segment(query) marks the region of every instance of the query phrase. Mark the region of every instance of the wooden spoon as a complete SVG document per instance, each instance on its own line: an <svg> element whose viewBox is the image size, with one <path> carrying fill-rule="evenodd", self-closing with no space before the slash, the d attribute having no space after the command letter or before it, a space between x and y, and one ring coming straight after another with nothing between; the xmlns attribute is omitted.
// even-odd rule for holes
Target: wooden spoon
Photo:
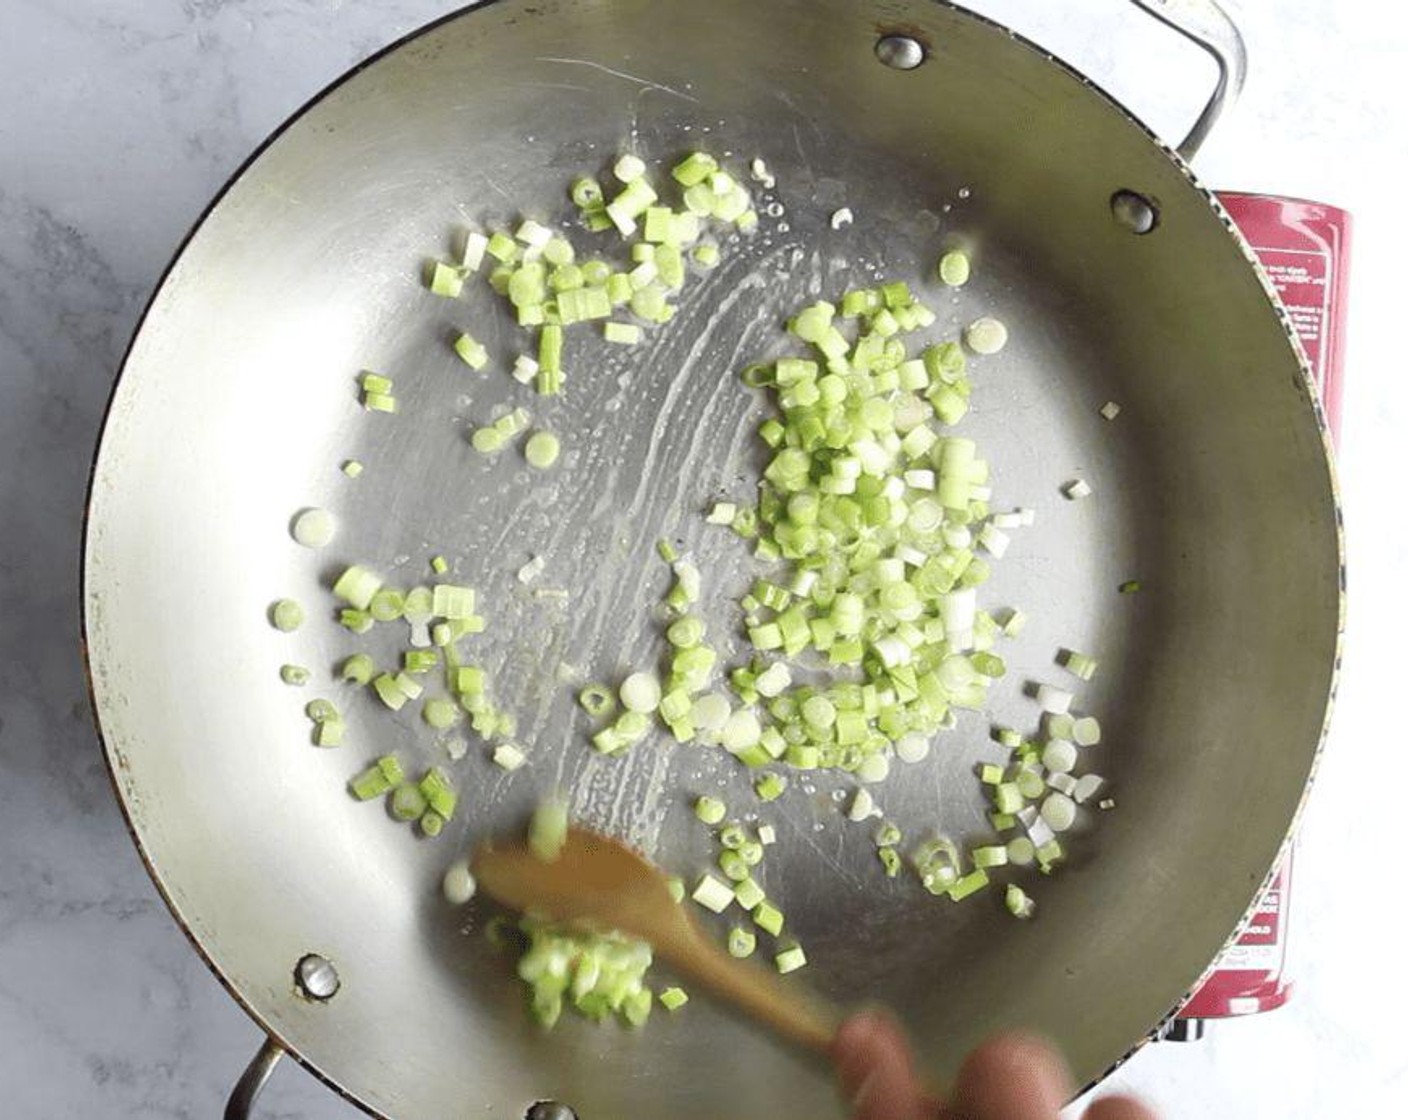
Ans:
<svg viewBox="0 0 1408 1120"><path fill-rule="evenodd" d="M658 956L683 975L729 1001L791 1041L826 1054L841 1019L836 1011L794 985L784 985L776 973L727 955L698 927L688 908L672 899L665 874L617 840L575 827L570 829L558 860L543 863L524 843L498 841L480 845L472 856L472 869L481 888L500 903L518 911L538 913L553 921L577 924L598 931L616 930L650 943Z"/></svg>

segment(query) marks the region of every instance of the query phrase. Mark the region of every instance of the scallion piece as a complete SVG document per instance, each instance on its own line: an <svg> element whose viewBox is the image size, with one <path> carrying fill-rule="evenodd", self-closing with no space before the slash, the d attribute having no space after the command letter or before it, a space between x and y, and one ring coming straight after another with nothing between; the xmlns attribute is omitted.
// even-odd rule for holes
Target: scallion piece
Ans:
<svg viewBox="0 0 1408 1120"><path fill-rule="evenodd" d="M753 922L761 929L775 937L780 935L784 926L785 918L783 912L770 902L765 900L754 907L751 913Z"/></svg>
<svg viewBox="0 0 1408 1120"><path fill-rule="evenodd" d="M342 718L338 709L331 701L320 698L310 701L305 708L305 713L314 723L333 722L338 721Z"/></svg>
<svg viewBox="0 0 1408 1120"><path fill-rule="evenodd" d="M581 689L578 694L578 702L589 714L595 717L607 716L613 713L616 707L615 698L611 691L602 685L590 684Z"/></svg>
<svg viewBox="0 0 1408 1120"><path fill-rule="evenodd" d="M1076 765L1078 753L1074 744L1068 740L1052 739L1044 746L1040 762L1052 774L1068 773Z"/></svg>
<svg viewBox="0 0 1408 1120"><path fill-rule="evenodd" d="M872 796L865 788L855 790L850 808L847 812L848 819L855 822L864 821L876 813L876 807Z"/></svg>
<svg viewBox="0 0 1408 1120"><path fill-rule="evenodd" d="M1059 841L1053 838L1037 846L1036 853L1036 860L1044 874L1050 874L1054 867L1055 863L1064 858L1064 851Z"/></svg>
<svg viewBox="0 0 1408 1120"><path fill-rule="evenodd" d="M974 867L982 869L1006 865L1008 861L1008 853L1005 845L994 845L975 848L971 854Z"/></svg>
<svg viewBox="0 0 1408 1120"><path fill-rule="evenodd" d="M396 783L388 779L377 764L373 764L355 776L349 783L349 789L353 796L359 800L366 801L382 796L391 791Z"/></svg>
<svg viewBox="0 0 1408 1120"><path fill-rule="evenodd" d="M575 180L571 186L570 195L574 204L581 208L589 207L603 202L604 195L600 184L596 179L584 176Z"/></svg>
<svg viewBox="0 0 1408 1120"><path fill-rule="evenodd" d="M1046 797L1041 806L1041 818L1054 832L1061 832L1070 828L1074 823L1076 815L1076 804L1068 795L1058 792L1053 792Z"/></svg>
<svg viewBox="0 0 1408 1120"><path fill-rule="evenodd" d="M645 713L654 712L659 706L662 693L659 679L652 673L642 671L630 675L623 682L620 689L620 697L622 705L628 712Z"/></svg>
<svg viewBox="0 0 1408 1120"><path fill-rule="evenodd" d="M560 454L560 442L556 435L547 431L537 431L530 436L524 445L524 456L529 465L540 470L546 470L556 462Z"/></svg>
<svg viewBox="0 0 1408 1120"><path fill-rule="evenodd" d="M1043 712L1055 714L1067 714L1074 699L1073 694L1067 690L1048 684L1040 684L1036 691L1036 699Z"/></svg>
<svg viewBox="0 0 1408 1120"><path fill-rule="evenodd" d="M424 674L437 667L439 663L439 654L434 650L423 650L414 649L403 652L403 668L407 673L418 674Z"/></svg>
<svg viewBox="0 0 1408 1120"><path fill-rule="evenodd" d="M959 287L967 283L970 275L970 261L966 254L958 250L950 250L939 259L937 271L940 279L945 285L952 287Z"/></svg>
<svg viewBox="0 0 1408 1120"><path fill-rule="evenodd" d="M404 706L408 698L399 685L396 677L389 673L382 673L372 680L372 686L385 706L393 710L398 710Z"/></svg>
<svg viewBox="0 0 1408 1120"><path fill-rule="evenodd" d="M717 861L720 869L728 879L736 883L749 878L750 874L749 866L742 856L739 851L725 849L720 854Z"/></svg>
<svg viewBox="0 0 1408 1120"><path fill-rule="evenodd" d="M689 998L686 992L678 987L668 987L660 992L657 998L662 1006L668 1011L673 1012L677 1010L688 1002Z"/></svg>
<svg viewBox="0 0 1408 1120"><path fill-rule="evenodd" d="M428 287L434 294L448 298L458 298L462 293L465 276L463 269L438 261L430 263L428 278Z"/></svg>
<svg viewBox="0 0 1408 1120"><path fill-rule="evenodd" d="M529 823L528 841L530 849L539 860L549 863L554 862L559 858L566 840L569 823L569 806L565 795L557 793L540 800Z"/></svg>
<svg viewBox="0 0 1408 1120"><path fill-rule="evenodd" d="M438 730L445 730L459 720L459 709L453 702L442 698L435 698L426 701L422 709L422 717L426 724Z"/></svg>
<svg viewBox="0 0 1408 1120"><path fill-rule="evenodd" d="M989 878L985 870L978 868L957 880L948 890L949 898L956 902L965 898L988 885Z"/></svg>
<svg viewBox="0 0 1408 1120"><path fill-rule="evenodd" d="M992 355L1003 349L1008 341L1008 330L1001 321L990 317L984 317L975 321L964 329L964 343L977 355Z"/></svg>
<svg viewBox="0 0 1408 1120"><path fill-rule="evenodd" d="M1023 836L1015 838L1008 842L1007 847L1009 862L1021 866L1029 866L1035 862L1035 846L1029 838Z"/></svg>
<svg viewBox="0 0 1408 1120"><path fill-rule="evenodd" d="M1098 661L1089 655L1075 650L1062 650L1060 658L1060 662L1069 672L1083 680L1089 681L1093 678L1098 667Z"/></svg>
<svg viewBox="0 0 1408 1120"><path fill-rule="evenodd" d="M765 900L765 894L763 890L751 876L747 876L735 883L734 890L735 898L740 907L748 912Z"/></svg>
<svg viewBox="0 0 1408 1120"><path fill-rule="evenodd" d="M731 957L742 959L752 956L756 949L757 937L752 931L740 926L735 926L730 929L727 940L727 949Z"/></svg>
<svg viewBox="0 0 1408 1120"><path fill-rule="evenodd" d="M785 975L804 967L807 963L807 959L801 946L795 943L784 948L774 956L774 961L778 972Z"/></svg>
<svg viewBox="0 0 1408 1120"><path fill-rule="evenodd" d="M350 656L341 664L340 675L343 680L360 685L364 685L370 682L374 673L374 663L368 655L358 653Z"/></svg>
<svg viewBox="0 0 1408 1120"><path fill-rule="evenodd" d="M484 345L466 333L460 333L454 344L454 350L464 363L474 370L481 370L488 363L489 355Z"/></svg>
<svg viewBox="0 0 1408 1120"><path fill-rule="evenodd" d="M297 543L311 549L323 548L333 540L336 529L336 521L328 511L320 508L309 508L300 512L294 520L291 527L291 535Z"/></svg>
<svg viewBox="0 0 1408 1120"><path fill-rule="evenodd" d="M431 767L422 778L417 787L430 809L444 817L447 821L453 817L457 802L457 795L445 774L438 767Z"/></svg>
<svg viewBox="0 0 1408 1120"><path fill-rule="evenodd" d="M1005 907L1013 917L1023 920L1031 919L1035 911L1035 903L1021 888L1014 884L1009 884L1006 888L1004 899Z"/></svg>
<svg viewBox="0 0 1408 1120"><path fill-rule="evenodd" d="M495 748L491 757L494 764L506 771L511 772L521 768L527 761L527 756L518 746L512 743L500 743Z"/></svg>
<svg viewBox="0 0 1408 1120"><path fill-rule="evenodd" d="M284 632L292 632L298 629L305 619L304 611L300 604L294 600L285 598L277 601L271 606L269 614L271 624L277 629Z"/></svg>
<svg viewBox="0 0 1408 1120"><path fill-rule="evenodd" d="M734 900L733 890L706 872L700 878L691 896L694 901L703 907L715 913L722 913Z"/></svg>
<svg viewBox="0 0 1408 1120"><path fill-rule="evenodd" d="M311 675L307 668L291 664L284 664L280 670L281 680L286 684L298 687L306 685Z"/></svg>
<svg viewBox="0 0 1408 1120"><path fill-rule="evenodd" d="M694 809L696 817L705 824L712 825L720 823L727 814L727 808L723 802L710 796L702 796L696 800Z"/></svg>
<svg viewBox="0 0 1408 1120"><path fill-rule="evenodd" d="M1009 814L1018 812L1024 806L1024 799L1016 782L1001 782L993 788L993 799L996 810L1001 813Z"/></svg>
<svg viewBox="0 0 1408 1120"><path fill-rule="evenodd" d="M348 603L357 610L367 611L375 594L382 586L382 579L367 568L358 565L354 565L347 568L335 583L332 590L334 595Z"/></svg>
<svg viewBox="0 0 1408 1120"><path fill-rule="evenodd" d="M389 806L392 816L399 820L407 822L418 820L428 808L425 796L416 784L402 783L392 793Z"/></svg>
<svg viewBox="0 0 1408 1120"><path fill-rule="evenodd" d="M672 176L682 187L689 188L702 183L720 169L717 160L711 155L701 152L693 152L680 161L671 171Z"/></svg>
<svg viewBox="0 0 1408 1120"><path fill-rule="evenodd" d="M623 345L637 345L642 339L642 330L638 325L608 321L603 324L603 336L607 342Z"/></svg>

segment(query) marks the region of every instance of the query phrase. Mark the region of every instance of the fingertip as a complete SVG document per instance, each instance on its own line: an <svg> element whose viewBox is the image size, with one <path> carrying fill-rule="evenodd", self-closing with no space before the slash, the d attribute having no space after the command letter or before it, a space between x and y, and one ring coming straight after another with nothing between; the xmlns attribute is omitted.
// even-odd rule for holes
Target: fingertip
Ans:
<svg viewBox="0 0 1408 1120"><path fill-rule="evenodd" d="M854 1110L855 1120L890 1120L897 1117L911 1117L918 1113L919 1088L914 1077L908 1045L902 1030L894 1019L883 1011L871 1009L854 1014L843 1023L832 1042L831 1053L842 1095Z"/></svg>
<svg viewBox="0 0 1408 1120"><path fill-rule="evenodd" d="M991 1118L1028 1117L1053 1120L1074 1091L1064 1060L1048 1041L1036 1035L1022 1032L1011 1032L991 1037L971 1053L961 1068L955 1084L954 1097L959 1112L972 1120L987 1120Z"/></svg>
<svg viewBox="0 0 1408 1120"><path fill-rule="evenodd" d="M899 1053L908 1062L908 1047L902 1031L893 1018L883 1010L871 1008L857 1012L844 1021L831 1042L830 1055L847 1096L853 1095L871 1068L880 1060Z"/></svg>
<svg viewBox="0 0 1408 1120"><path fill-rule="evenodd" d="M1124 1095L1112 1095L1093 1102L1084 1114L1084 1120L1156 1120L1155 1114L1138 1099Z"/></svg>

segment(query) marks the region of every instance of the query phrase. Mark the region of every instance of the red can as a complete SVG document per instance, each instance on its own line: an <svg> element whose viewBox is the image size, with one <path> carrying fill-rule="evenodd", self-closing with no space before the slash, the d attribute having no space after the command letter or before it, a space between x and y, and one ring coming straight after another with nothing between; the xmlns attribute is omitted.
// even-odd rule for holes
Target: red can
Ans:
<svg viewBox="0 0 1408 1120"><path fill-rule="evenodd" d="M1347 311L1347 287L1352 223L1348 212L1326 204L1273 196L1226 192L1219 198L1255 253L1275 289L1306 354L1323 405L1332 438L1338 444ZM1213 971L1183 1007L1167 1036L1176 1040L1198 1037L1200 1020L1253 1014L1275 1009L1287 1001L1293 988L1286 971L1292 857L1289 852L1261 897L1240 937L1223 951Z"/></svg>

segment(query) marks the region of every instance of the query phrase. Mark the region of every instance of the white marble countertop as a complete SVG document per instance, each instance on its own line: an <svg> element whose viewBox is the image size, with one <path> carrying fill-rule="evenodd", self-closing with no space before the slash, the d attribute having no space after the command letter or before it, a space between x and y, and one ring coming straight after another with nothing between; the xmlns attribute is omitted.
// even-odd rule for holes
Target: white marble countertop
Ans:
<svg viewBox="0 0 1408 1120"><path fill-rule="evenodd" d="M0 1085L7 1117L213 1117L260 1035L197 960L151 887L124 829L92 730L76 647L78 541L87 464L105 399L133 324L170 254L210 196L272 127L347 66L455 3L436 0L5 0L0 17L0 673ZM1216 1026L1201 1044L1148 1046L1111 1080L1156 1102L1167 1117L1387 1116L1408 1100L1408 1059L1396 1030L1406 991L1397 958L1396 806L1366 807L1400 768L1397 720L1381 701L1404 688L1392 644L1404 619L1408 542L1396 486L1408 416L1408 380L1401 372L1398 209L1408 173L1408 112L1402 90L1408 19L1403 9L1344 0L1244 0L1239 7L1253 58L1244 100L1212 138L1198 164L1208 183L1319 198L1349 207L1358 219L1342 463L1351 546L1351 630L1338 715L1304 831L1293 916L1295 997L1285 1010ZM1078 64L1171 136L1191 117L1212 67L1199 54L1118 0L980 0L972 6L1012 24ZM268 1089L264 1114L295 1120L359 1115L287 1063Z"/></svg>

